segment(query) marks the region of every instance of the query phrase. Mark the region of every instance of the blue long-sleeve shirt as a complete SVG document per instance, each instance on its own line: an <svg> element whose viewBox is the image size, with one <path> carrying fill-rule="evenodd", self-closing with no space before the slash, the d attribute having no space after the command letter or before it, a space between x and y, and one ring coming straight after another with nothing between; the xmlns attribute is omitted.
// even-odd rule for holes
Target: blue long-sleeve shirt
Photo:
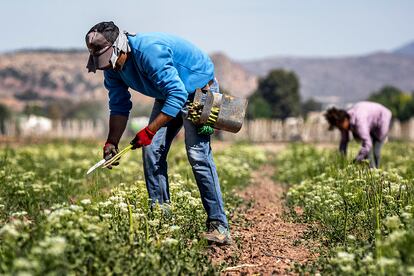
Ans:
<svg viewBox="0 0 414 276"><path fill-rule="evenodd" d="M129 45L131 46L131 51L121 71L117 71L110 69L104 71L104 84L109 92L109 106L111 115L121 115L128 116L132 105L130 100L131 96L128 90L130 88L150 97L165 100L165 103L161 111L167 115L175 117L185 104L189 94L193 93L198 88L204 87L208 82L214 78L214 66L208 55L189 42L181 38L171 35L163 33L141 33L134 36L128 36Z"/></svg>

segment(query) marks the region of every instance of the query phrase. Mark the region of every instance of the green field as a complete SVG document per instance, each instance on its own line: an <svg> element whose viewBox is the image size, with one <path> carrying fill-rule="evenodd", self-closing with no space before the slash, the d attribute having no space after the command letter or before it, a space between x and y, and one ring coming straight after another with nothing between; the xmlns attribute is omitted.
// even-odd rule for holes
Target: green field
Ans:
<svg viewBox="0 0 414 276"><path fill-rule="evenodd" d="M92 275L109 274L143 274L147 275L162 274L208 274L216 272L205 254L206 242L199 238L200 233L205 230L205 215L186 155L183 144L176 144L169 155L170 189L172 196L172 206L162 208L158 206L154 212L150 211L143 175L140 151L134 151L122 160L120 166L113 170L101 169L89 177L85 176L87 169L101 157L101 146L93 143L61 143L57 142L41 145L29 145L17 148L2 148L0 157L0 275L32 274L41 275L88 274ZM240 201L234 194L233 189L247 184L250 172L266 160L265 154L251 146L235 145L217 153L215 157L228 211L232 211Z"/></svg>
<svg viewBox="0 0 414 276"><path fill-rule="evenodd" d="M414 274L414 171L414 145L400 143L389 143L384 146L382 170L369 169L368 163L356 165L340 157L335 150L321 150L311 146L301 145L293 145L278 156L276 164L278 171L276 177L279 181L290 184L287 199L292 216L298 220L313 223L313 232L310 238L319 239L322 246L319 251L321 257L315 264L298 269L303 272L318 270L328 274L351 275L405 275ZM356 153L357 148L355 146L351 155ZM301 212L296 212L297 207L301 207Z"/></svg>
<svg viewBox="0 0 414 276"><path fill-rule="evenodd" d="M134 151L121 160L121 165L114 170L100 169L87 177L85 171L101 157L100 146L93 142L53 143L2 148L0 155L0 275L63 275L142 274L146 275L217 274L222 267L213 267L207 255L206 242L200 238L206 218L185 152L183 143L175 143L169 156L172 202L171 206L159 206L151 213L144 181L140 151ZM305 238L319 245L312 249L319 254L319 258L304 265L296 265L295 272L343 275L403 275L414 274L414 160L414 145L401 143L389 143L384 146L382 170L369 169L367 163L354 164L350 161L358 149L355 143L347 159L341 157L336 150L295 143L272 156L254 145L236 144L214 153L231 225L234 211L242 202L234 193L249 182L251 172L268 163L275 165L275 179L288 187L286 198L286 219L309 223L310 229Z"/></svg>

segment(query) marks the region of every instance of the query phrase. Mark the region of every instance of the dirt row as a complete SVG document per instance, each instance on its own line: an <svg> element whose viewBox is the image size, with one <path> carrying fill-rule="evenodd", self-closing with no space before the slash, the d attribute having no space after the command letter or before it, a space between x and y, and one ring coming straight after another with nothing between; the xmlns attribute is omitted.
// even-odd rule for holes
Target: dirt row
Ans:
<svg viewBox="0 0 414 276"><path fill-rule="evenodd" d="M227 267L220 272L224 275L250 275L254 274L267 275L292 275L296 273L292 270L294 263L303 264L318 257L310 251L309 241L304 241L304 235L309 228L309 225L291 222L284 215L284 195L287 189L282 185L275 183L272 179L275 170L271 165L266 165L253 173L250 185L243 190L239 194L245 201L240 214L241 218L231 218L234 222L231 226L232 235L234 242L231 246L221 247L213 246L209 248L209 253L214 264L219 265L224 262Z"/></svg>

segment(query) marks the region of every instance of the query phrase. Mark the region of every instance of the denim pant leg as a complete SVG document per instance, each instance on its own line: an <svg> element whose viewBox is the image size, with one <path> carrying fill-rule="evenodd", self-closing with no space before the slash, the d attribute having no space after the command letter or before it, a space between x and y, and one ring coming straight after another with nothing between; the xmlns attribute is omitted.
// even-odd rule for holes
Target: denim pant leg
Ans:
<svg viewBox="0 0 414 276"><path fill-rule="evenodd" d="M383 145L385 141L380 141L374 138L372 138L372 144L373 144L372 148L369 153L369 157L370 167L373 168L379 168L381 156L381 150Z"/></svg>
<svg viewBox="0 0 414 276"><path fill-rule="evenodd" d="M381 156L381 151L383 144L384 146L385 140L381 141L375 141L373 147L373 156L376 168L379 168Z"/></svg>
<svg viewBox="0 0 414 276"><path fill-rule="evenodd" d="M172 141L182 127L182 116L177 116L165 126L160 128L155 135L150 145L143 147L143 162L146 185L149 196L153 205L157 202L160 204L170 202L168 175L167 156ZM150 123L161 112L164 102L156 99L150 118Z"/></svg>
<svg viewBox="0 0 414 276"><path fill-rule="evenodd" d="M206 222L213 221L220 221L224 226L229 227L224 209L224 203L222 197L218 176L210 145L210 136L206 135L198 135L196 126L193 123L184 118L183 123L185 130L185 141L188 159L191 165L201 197L203 205L207 213L208 218Z"/></svg>

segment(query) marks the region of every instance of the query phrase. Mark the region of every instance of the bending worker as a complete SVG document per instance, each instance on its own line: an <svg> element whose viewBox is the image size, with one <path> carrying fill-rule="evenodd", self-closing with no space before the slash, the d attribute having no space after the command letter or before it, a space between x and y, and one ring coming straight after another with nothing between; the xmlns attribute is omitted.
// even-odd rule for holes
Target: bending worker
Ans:
<svg viewBox="0 0 414 276"><path fill-rule="evenodd" d="M370 166L377 168L379 167L381 149L387 137L389 130L392 117L390 110L380 104L371 102L364 101L356 104L348 110L338 109L334 107L327 110L325 117L330 126L329 130L333 130L336 126L341 132L341 139L339 149L345 156L347 152L347 147L349 140L349 131L351 131L355 139L363 142L355 161L359 162L369 157L370 161Z"/></svg>
<svg viewBox="0 0 414 276"><path fill-rule="evenodd" d="M198 133L197 128L190 120L183 119L181 111L187 100L191 100L197 88L209 89L218 92L218 85L214 77L214 66L209 56L189 42L175 36L163 33L140 33L136 35L125 32L120 32L118 27L112 22L101 22L92 27L86 35L86 42L90 55L87 67L89 71L104 70L104 84L109 93L109 103L110 113L108 137L104 147L104 158L108 159L118 152L118 144L127 124L129 113L132 107L129 88L155 99L148 126L138 132L132 141L133 149L142 147L144 170L147 189L152 202L161 204L170 202L169 188L167 170L167 155L172 141L183 125L185 130L185 142L187 153L200 193L202 202L207 214L207 232L203 235L207 240L221 244L230 243L230 236L218 176L214 162L210 145L210 136Z"/></svg>

